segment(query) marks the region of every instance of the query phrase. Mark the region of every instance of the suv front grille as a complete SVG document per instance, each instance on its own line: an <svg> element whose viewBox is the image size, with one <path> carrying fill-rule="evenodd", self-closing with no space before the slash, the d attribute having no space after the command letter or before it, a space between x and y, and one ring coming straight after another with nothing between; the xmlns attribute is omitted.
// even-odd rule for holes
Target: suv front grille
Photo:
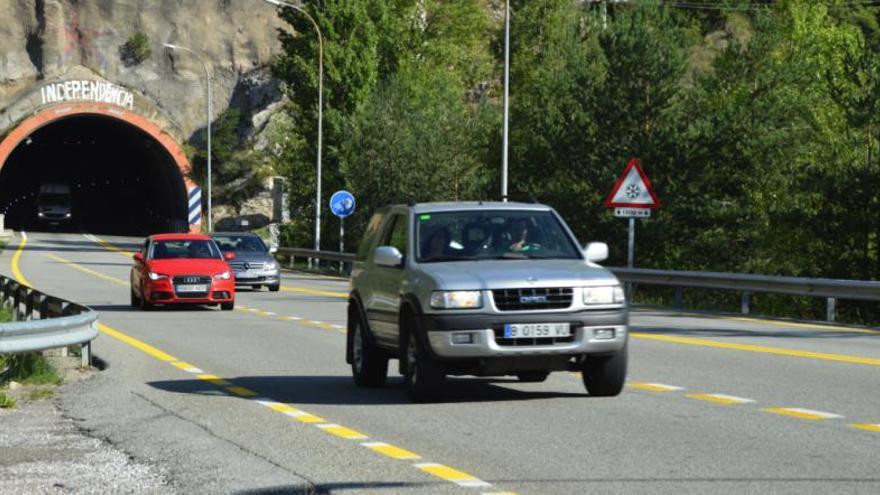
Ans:
<svg viewBox="0 0 880 495"><path fill-rule="evenodd" d="M492 291L495 304L499 311L521 311L555 309L565 309L571 307L573 288L520 288L518 289L500 289Z"/></svg>

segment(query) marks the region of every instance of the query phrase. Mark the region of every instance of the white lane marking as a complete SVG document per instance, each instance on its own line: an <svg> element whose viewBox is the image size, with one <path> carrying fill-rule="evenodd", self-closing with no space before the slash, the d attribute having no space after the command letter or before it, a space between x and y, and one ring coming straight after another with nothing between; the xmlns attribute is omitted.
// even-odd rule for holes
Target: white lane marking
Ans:
<svg viewBox="0 0 880 495"><path fill-rule="evenodd" d="M632 387L641 389L661 392L672 391L679 391L684 390L684 387L670 385L658 383L632 382L627 384Z"/></svg>
<svg viewBox="0 0 880 495"><path fill-rule="evenodd" d="M808 416L813 416L825 419L837 419L844 418L844 416L832 413L825 412L813 410L802 408L778 408L778 410L783 411L787 411Z"/></svg>

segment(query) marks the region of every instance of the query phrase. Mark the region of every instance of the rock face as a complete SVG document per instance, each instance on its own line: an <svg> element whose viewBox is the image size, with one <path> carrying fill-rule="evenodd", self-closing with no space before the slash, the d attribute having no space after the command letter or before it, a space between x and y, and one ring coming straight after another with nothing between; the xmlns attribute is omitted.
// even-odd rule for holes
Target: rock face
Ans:
<svg viewBox="0 0 880 495"><path fill-rule="evenodd" d="M276 30L287 25L276 17L275 7L261 0L0 0L0 136L21 117L11 110L44 82L58 81L90 74L91 78L105 80L121 86L154 104L173 127L169 132L184 142L205 126L206 98L205 74L200 58L206 64L212 80L214 117L233 103L251 116L261 112L280 98L276 82L269 77L266 68L272 57L280 48ZM136 33L146 33L151 56L136 64L125 60L123 46ZM167 42L193 50L197 55L181 50L170 51L162 47Z"/></svg>

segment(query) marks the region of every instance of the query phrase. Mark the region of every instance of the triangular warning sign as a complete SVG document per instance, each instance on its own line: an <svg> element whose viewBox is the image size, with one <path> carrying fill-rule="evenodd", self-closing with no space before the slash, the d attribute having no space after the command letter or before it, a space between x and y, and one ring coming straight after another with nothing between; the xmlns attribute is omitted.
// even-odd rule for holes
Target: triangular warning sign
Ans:
<svg viewBox="0 0 880 495"><path fill-rule="evenodd" d="M640 163L637 159L632 159L629 163L618 181L605 201L605 206L609 208L622 207L656 209L660 207L660 201L652 186L650 181L642 169Z"/></svg>

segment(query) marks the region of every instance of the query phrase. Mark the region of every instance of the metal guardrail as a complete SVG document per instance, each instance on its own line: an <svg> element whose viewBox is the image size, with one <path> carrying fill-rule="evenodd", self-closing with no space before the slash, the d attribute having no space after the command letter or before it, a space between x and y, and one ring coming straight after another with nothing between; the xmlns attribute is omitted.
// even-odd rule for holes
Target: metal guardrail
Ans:
<svg viewBox="0 0 880 495"><path fill-rule="evenodd" d="M607 267L621 281L628 284L655 285L666 286L675 288L675 307L681 307L683 302L683 289L695 288L738 291L742 293L741 313L746 314L750 312L751 298L754 293L767 293L826 298L826 316L828 321L834 321L836 317L836 303L838 299L880 301L880 282L833 279L792 277L734 273L681 271ZM277 253L284 256L319 259L349 263L354 262L354 254L294 248L280 248Z"/></svg>
<svg viewBox="0 0 880 495"><path fill-rule="evenodd" d="M91 364L91 341L98 336L98 313L87 307L46 294L4 276L0 275L0 296L3 304L11 309L14 322L0 323L0 354L11 354L61 348L73 345L82 345L82 360L83 368Z"/></svg>

